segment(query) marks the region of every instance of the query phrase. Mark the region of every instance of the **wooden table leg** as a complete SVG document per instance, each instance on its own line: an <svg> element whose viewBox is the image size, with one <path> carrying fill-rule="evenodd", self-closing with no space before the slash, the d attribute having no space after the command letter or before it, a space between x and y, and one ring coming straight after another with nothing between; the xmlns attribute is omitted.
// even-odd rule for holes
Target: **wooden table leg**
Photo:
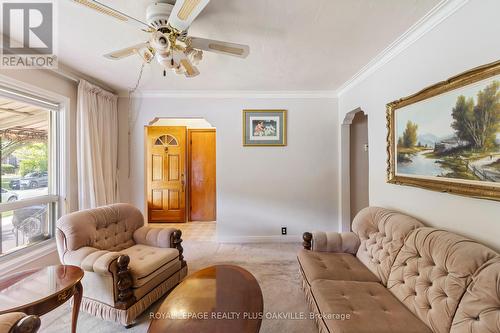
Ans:
<svg viewBox="0 0 500 333"><path fill-rule="evenodd" d="M77 322L83 293L83 287L80 281L75 287L75 292L73 296L73 300L72 319L72 324L71 331L72 333L76 333Z"/></svg>

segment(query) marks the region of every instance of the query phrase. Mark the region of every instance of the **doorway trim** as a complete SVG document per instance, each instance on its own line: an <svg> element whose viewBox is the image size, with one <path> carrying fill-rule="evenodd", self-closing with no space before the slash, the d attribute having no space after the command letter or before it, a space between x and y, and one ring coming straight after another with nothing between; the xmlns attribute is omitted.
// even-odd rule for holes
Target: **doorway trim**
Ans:
<svg viewBox="0 0 500 333"><path fill-rule="evenodd" d="M340 215L339 232L347 232L351 231L351 226L352 218L351 220L350 179L350 147L351 143L350 136L351 126L356 114L361 113L364 115L368 115L359 107L345 114L345 116L341 128L341 144L340 184L341 188L340 195Z"/></svg>

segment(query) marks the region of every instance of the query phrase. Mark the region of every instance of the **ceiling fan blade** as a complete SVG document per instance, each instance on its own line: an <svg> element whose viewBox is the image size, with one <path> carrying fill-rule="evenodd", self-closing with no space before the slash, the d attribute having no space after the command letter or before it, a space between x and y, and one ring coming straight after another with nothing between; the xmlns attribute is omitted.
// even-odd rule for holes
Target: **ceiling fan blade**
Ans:
<svg viewBox="0 0 500 333"><path fill-rule="evenodd" d="M201 12L206 6L210 0L177 0L171 13L168 22L171 26L177 30L182 31L187 30L192 23Z"/></svg>
<svg viewBox="0 0 500 333"><path fill-rule="evenodd" d="M155 29L146 23L139 20L121 12L110 7L97 1L93 0L71 0L74 2L80 4L96 11L102 14L108 15L123 22L131 24L141 29L148 31L152 29L155 30Z"/></svg>
<svg viewBox="0 0 500 333"><path fill-rule="evenodd" d="M109 59L115 60L119 60L130 56L135 54L139 54L139 52L141 49L149 46L149 43L143 43L119 50L109 53L103 56Z"/></svg>
<svg viewBox="0 0 500 333"><path fill-rule="evenodd" d="M238 57L245 58L249 55L250 47L246 45L231 43L208 39L195 37L190 37L190 46L194 48L217 53Z"/></svg>

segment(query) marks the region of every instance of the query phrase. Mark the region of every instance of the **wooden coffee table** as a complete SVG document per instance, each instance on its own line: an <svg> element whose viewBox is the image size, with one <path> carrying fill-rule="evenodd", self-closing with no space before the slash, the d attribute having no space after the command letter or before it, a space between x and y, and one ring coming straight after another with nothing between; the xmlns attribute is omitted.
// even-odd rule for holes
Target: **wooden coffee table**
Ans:
<svg viewBox="0 0 500 333"><path fill-rule="evenodd" d="M35 315L40 316L47 313L61 305L74 296L71 333L76 333L76 328L79 310L82 297L83 289L80 281L84 275L83 270L75 266L57 265L20 272L0 279L0 314L11 312L23 312L29 315Z"/></svg>
<svg viewBox="0 0 500 333"><path fill-rule="evenodd" d="M187 333L191 332L196 333L202 332L207 333L258 333L260 328L263 314L263 298L261 288L253 275L241 267L230 265L218 265L203 269L189 276L173 290L160 307L149 327L148 333L173 333L180 332Z"/></svg>

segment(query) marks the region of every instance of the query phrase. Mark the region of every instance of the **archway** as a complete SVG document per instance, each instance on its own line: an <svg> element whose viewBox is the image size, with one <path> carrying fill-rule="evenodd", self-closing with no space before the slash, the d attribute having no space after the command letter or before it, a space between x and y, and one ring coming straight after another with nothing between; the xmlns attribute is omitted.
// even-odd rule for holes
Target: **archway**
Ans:
<svg viewBox="0 0 500 333"><path fill-rule="evenodd" d="M369 203L368 194L368 188L369 184L368 179L368 117L360 107L348 113L347 112L341 127L341 164L340 168L341 182L341 195L340 199L341 203L340 218L341 222L339 226L341 232L350 231L352 219L357 212Z"/></svg>

